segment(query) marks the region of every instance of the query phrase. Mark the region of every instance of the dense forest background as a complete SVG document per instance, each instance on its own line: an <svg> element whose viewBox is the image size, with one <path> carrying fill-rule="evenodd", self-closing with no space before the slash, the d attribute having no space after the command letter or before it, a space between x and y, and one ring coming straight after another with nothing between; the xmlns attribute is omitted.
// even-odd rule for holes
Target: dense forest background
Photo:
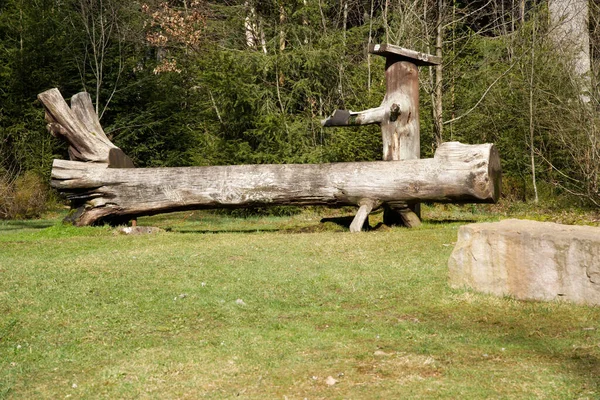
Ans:
<svg viewBox="0 0 600 400"><path fill-rule="evenodd" d="M456 140L467 143L496 142L502 156L506 195L515 200L535 201L568 195L580 205L600 206L600 26L600 0L475 0L296 0L242 1L156 0L134 1L110 0L0 0L0 192L0 198L18 197L18 191L48 183L52 158L67 158L66 147L46 131L42 106L35 98L38 93L57 86L66 98L84 89L91 94L107 135L141 167L266 163L313 163L380 159L382 152L379 126L323 129L318 122L337 108L360 110L380 105L385 90L383 58L367 54L368 43L390 43L444 57L441 68L420 68L422 157L431 156L439 142ZM13 211L0 201L0 217L20 215Z"/></svg>

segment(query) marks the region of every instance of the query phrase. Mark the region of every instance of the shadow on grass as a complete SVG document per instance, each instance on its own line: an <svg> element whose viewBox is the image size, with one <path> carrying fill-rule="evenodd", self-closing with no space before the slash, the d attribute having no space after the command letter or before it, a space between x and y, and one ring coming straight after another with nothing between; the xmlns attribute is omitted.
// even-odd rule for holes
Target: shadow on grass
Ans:
<svg viewBox="0 0 600 400"><path fill-rule="evenodd" d="M343 216L339 217L325 217L320 220L321 224L328 224L326 223L334 224L341 228L345 230L349 230L350 226L353 221L355 217L353 216ZM380 222L373 226L369 225L369 220L368 218L363 226L363 231L372 231L377 230L385 225Z"/></svg>
<svg viewBox="0 0 600 400"><path fill-rule="evenodd" d="M53 221L43 220L11 220L0 223L0 232L7 231L11 231L27 229L44 229L52 226L55 224Z"/></svg>
<svg viewBox="0 0 600 400"><path fill-rule="evenodd" d="M272 228L258 229L254 228L242 229L187 229L169 228L165 228L165 231L170 232L185 234L214 234L237 233L244 233L249 234L258 233L275 232L279 232L282 230L279 228Z"/></svg>
<svg viewBox="0 0 600 400"><path fill-rule="evenodd" d="M455 219L428 219L423 221L429 223L427 224L437 225L450 224L455 223L466 224L471 223L475 223L479 222L478 220L469 218L459 218Z"/></svg>
<svg viewBox="0 0 600 400"><path fill-rule="evenodd" d="M327 217L320 219L320 223L324 224L329 222L337 225L344 228L349 229L352 222L354 218L354 216L342 216L338 217Z"/></svg>
<svg viewBox="0 0 600 400"><path fill-rule="evenodd" d="M556 312L541 311L547 303L515 300L520 305L518 311L492 315L486 311L485 307L461 304L459 313L472 321L467 328L462 324L448 323L447 319L437 321L442 324L439 329L459 338L466 328L471 335L481 338L472 344L474 348L481 346L482 353L490 343L495 342L514 353L522 353L522 357L529 359L535 356L551 365L556 373L565 372L583 380L583 389L575 398L589 398L584 391L592 391L594 396L600 395L600 357L597 344L577 346L571 344L574 340L580 342L597 343L600 336L600 329L591 317L589 323L590 327L572 322L573 325L565 329L565 320L571 319L563 313L569 313L567 309ZM516 315L522 313L530 307L528 317L519 319ZM495 359L482 354L483 361Z"/></svg>
<svg viewBox="0 0 600 400"><path fill-rule="evenodd" d="M329 217L323 218L319 221L323 224L326 223L332 223L348 230L355 216L343 216L341 217ZM437 219L439 220L424 219L423 222L429 224L434 225L457 224L466 224L479 222L474 219L464 219L458 218L456 219ZM364 230L371 231L377 230L386 226L380 222L374 226L370 226Z"/></svg>
<svg viewBox="0 0 600 400"><path fill-rule="evenodd" d="M322 219L321 223L310 224L306 225L270 226L239 228L206 229L178 228L175 227L163 228L167 231L171 232L187 234L191 233L196 234L212 234L235 233L243 233L247 234L260 233L280 233L284 234L305 233L332 232L347 232L349 225L337 224L331 221L323 221ZM379 223L376 227L370 229L375 229L381 225Z"/></svg>

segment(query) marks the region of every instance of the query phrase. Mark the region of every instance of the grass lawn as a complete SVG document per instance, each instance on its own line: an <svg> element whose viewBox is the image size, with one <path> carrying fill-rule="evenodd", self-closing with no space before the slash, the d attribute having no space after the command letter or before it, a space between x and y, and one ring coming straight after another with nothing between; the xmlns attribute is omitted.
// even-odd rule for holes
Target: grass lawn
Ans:
<svg viewBox="0 0 600 400"><path fill-rule="evenodd" d="M557 303L525 302L451 289L447 286L447 263L460 225L483 216L455 209L442 211L428 210L433 217L419 229L385 228L353 235L330 223L319 223L320 216L309 212L294 216L240 219L208 213L183 213L139 219L139 224L163 227L164 233L135 236L118 235L109 227L77 228L61 225L59 216L49 220L0 222L0 398L30 399L47 398L145 398L168 399L226 398L277 399L399 399L403 398L488 399L557 399L600 398L600 308ZM327 385L328 376L338 381Z"/></svg>

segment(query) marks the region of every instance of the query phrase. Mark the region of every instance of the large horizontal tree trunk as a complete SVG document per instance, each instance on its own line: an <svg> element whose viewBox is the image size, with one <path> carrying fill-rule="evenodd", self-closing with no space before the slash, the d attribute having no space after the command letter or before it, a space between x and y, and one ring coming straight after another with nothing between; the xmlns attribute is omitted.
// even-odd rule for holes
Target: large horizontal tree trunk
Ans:
<svg viewBox="0 0 600 400"><path fill-rule="evenodd" d="M250 165L175 168L144 168L130 169L108 168L108 164L55 160L52 172L52 185L75 203L83 211L74 219L77 226L124 220L144 215L192 209L243 207L261 205L325 205L332 206L361 205L360 220L353 224L359 231L369 211L383 203L390 202L411 204L424 201L447 202L495 202L499 198L501 173L498 152L492 144L466 145L449 141L439 147L433 159L322 164Z"/></svg>

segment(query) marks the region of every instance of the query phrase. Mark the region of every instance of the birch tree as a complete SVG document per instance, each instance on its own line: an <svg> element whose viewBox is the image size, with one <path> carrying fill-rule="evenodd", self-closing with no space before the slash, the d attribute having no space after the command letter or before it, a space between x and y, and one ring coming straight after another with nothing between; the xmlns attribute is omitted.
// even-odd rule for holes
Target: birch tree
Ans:
<svg viewBox="0 0 600 400"><path fill-rule="evenodd" d="M586 103L590 101L589 93L590 87L590 69L591 65L590 54L589 27L589 7L588 0L548 0L548 6L550 17L551 28L550 32L558 51L561 52L566 61L570 63L574 75L582 80L582 101Z"/></svg>
<svg viewBox="0 0 600 400"><path fill-rule="evenodd" d="M117 89L121 73L123 72L123 53L122 49L124 40L121 34L121 27L123 15L124 5L116 0L76 0L74 17L71 19L72 31L73 36L81 39L81 46L83 50L77 60L81 81L86 91L89 85L88 70L92 75L91 83L96 112L101 119ZM116 77L110 84L110 90L106 98L102 98L103 92L107 84L106 77L109 68L116 68ZM116 66L110 59L116 50Z"/></svg>

